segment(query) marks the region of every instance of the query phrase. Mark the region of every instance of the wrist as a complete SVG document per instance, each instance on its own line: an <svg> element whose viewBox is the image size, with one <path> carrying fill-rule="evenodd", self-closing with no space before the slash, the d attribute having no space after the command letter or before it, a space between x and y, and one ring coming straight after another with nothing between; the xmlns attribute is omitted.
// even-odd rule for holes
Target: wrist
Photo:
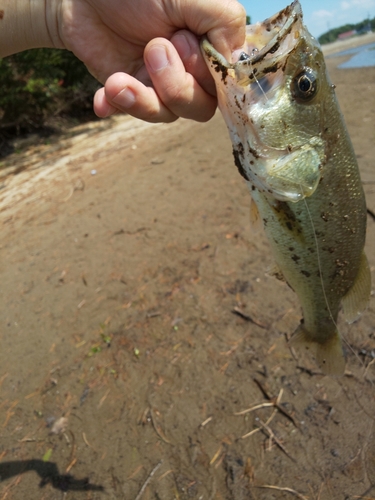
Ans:
<svg viewBox="0 0 375 500"><path fill-rule="evenodd" d="M0 0L0 57L3 57L32 48L49 47L63 48L63 44L59 36L58 23L58 12L59 0Z"/></svg>

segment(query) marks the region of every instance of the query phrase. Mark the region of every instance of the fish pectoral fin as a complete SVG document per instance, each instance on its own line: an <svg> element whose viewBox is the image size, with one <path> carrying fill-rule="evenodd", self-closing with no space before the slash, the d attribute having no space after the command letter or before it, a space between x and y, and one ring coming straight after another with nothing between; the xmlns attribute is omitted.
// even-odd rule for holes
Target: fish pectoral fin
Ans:
<svg viewBox="0 0 375 500"><path fill-rule="evenodd" d="M340 336L337 330L334 330L332 335L329 336L328 339L323 342L318 342L314 341L312 336L301 323L295 332L289 342L292 347L303 347L306 349L310 349L315 356L318 364L323 373L327 375L341 375L344 373L346 364Z"/></svg>
<svg viewBox="0 0 375 500"><path fill-rule="evenodd" d="M353 285L342 299L343 312L345 319L348 323L352 323L358 319L363 311L365 310L369 302L371 291L371 274L366 255L363 251L361 258L359 270L357 276Z"/></svg>
<svg viewBox="0 0 375 500"><path fill-rule="evenodd" d="M258 208L253 198L251 198L250 209L250 222L251 228L254 233L257 233L262 227L262 222Z"/></svg>

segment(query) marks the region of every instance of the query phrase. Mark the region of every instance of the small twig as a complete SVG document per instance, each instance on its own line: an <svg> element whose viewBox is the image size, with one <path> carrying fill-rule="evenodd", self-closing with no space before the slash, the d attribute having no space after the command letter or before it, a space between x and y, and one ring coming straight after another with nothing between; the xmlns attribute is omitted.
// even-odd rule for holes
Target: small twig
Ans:
<svg viewBox="0 0 375 500"><path fill-rule="evenodd" d="M82 436L84 441L87 446L93 449L94 449L92 445L88 442L85 432L82 432Z"/></svg>
<svg viewBox="0 0 375 500"><path fill-rule="evenodd" d="M141 227L137 229L133 231L132 231L121 229L117 231L113 232L113 236L121 235L123 234L134 235L138 233L143 231L150 230L150 228L146 227Z"/></svg>
<svg viewBox="0 0 375 500"><path fill-rule="evenodd" d="M363 376L365 379L369 368L369 367L375 363L375 358L373 359L372 359L370 363L366 366Z"/></svg>
<svg viewBox="0 0 375 500"><path fill-rule="evenodd" d="M375 219L375 214L371 209L367 208L367 213L371 216L374 221Z"/></svg>
<svg viewBox="0 0 375 500"><path fill-rule="evenodd" d="M217 459L220 455L223 449L222 445L220 444L219 448L218 449L210 461L210 465L212 465Z"/></svg>
<svg viewBox="0 0 375 500"><path fill-rule="evenodd" d="M244 439L251 436L252 435L261 430L262 430L261 427L256 427L258 428L254 429L248 433L242 436L241 438ZM274 409L273 413L271 415L267 421L266 420L266 425L270 425L269 424L273 419L274 417L277 413L277 409Z"/></svg>
<svg viewBox="0 0 375 500"><path fill-rule="evenodd" d="M275 406L274 403L270 402L269 403L265 403L259 404L255 406L239 412L234 413L235 416L240 416L262 408L269 407L273 407Z"/></svg>
<svg viewBox="0 0 375 500"><path fill-rule="evenodd" d="M253 379L254 381L267 399L272 402L274 402L274 406L287 418L294 424L296 428L300 428L298 423L294 417L282 406L280 405L280 401L282 392L282 388L280 391L279 395L275 402L275 397L272 397L263 385L258 379L254 378Z"/></svg>
<svg viewBox="0 0 375 500"><path fill-rule="evenodd" d="M269 485L262 485L256 486L256 485L253 487L268 489L272 489L280 491L288 492L296 496L302 500L307 500L309 499L296 491L290 488L286 487L280 487Z"/></svg>
<svg viewBox="0 0 375 500"><path fill-rule="evenodd" d="M239 307L235 306L232 310L231 312L239 316L243 319L247 321L251 322L261 328L265 329L269 328L267 327L269 326L253 318L247 314L242 311Z"/></svg>
<svg viewBox="0 0 375 500"><path fill-rule="evenodd" d="M154 468L149 475L146 480L138 494L135 499L136 500L140 500L140 499L144 492L148 484L160 466L161 466L163 461L161 460Z"/></svg>
<svg viewBox="0 0 375 500"><path fill-rule="evenodd" d="M205 426L214 418L211 416L209 417L201 423L199 427L203 428Z"/></svg>
<svg viewBox="0 0 375 500"><path fill-rule="evenodd" d="M151 408L150 408L149 412L152 424L157 434L165 443L170 444L172 443L168 440L160 426L157 423L155 419L154 414Z"/></svg>
<svg viewBox="0 0 375 500"><path fill-rule="evenodd" d="M294 462L296 462L296 460L288 453L286 449L280 441L276 436L272 430L267 424L268 423L263 423L260 419L259 422L264 430L265 430L269 437L269 438L273 439L276 444L285 454L289 458Z"/></svg>

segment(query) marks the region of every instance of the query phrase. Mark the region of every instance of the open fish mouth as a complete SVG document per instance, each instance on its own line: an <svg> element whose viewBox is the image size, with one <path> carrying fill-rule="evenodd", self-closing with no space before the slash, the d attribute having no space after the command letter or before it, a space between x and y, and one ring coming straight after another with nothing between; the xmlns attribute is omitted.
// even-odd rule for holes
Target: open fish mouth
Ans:
<svg viewBox="0 0 375 500"><path fill-rule="evenodd" d="M228 70L234 70L238 80L242 76L248 79L248 84L252 80L261 78L267 74L276 72L282 63L286 53L290 52L295 45L295 39L299 32L293 31L293 27L297 22L302 20L302 13L299 1L292 4L262 23L247 26L247 33L244 51L236 51L233 55L239 54L237 62L233 63L228 62L220 53L219 54L205 37L202 42L202 48L206 54L216 65L216 71L221 71L224 78ZM245 84L245 80L241 83Z"/></svg>
<svg viewBox="0 0 375 500"><path fill-rule="evenodd" d="M216 83L219 106L226 122L232 139L235 162L242 176L256 188L279 200L297 202L312 195L318 186L325 157L324 144L320 133L322 122L322 110L319 100L321 72L326 67L318 62L319 56L323 60L319 45L303 25L301 7L298 0L263 22L248 26L245 45L241 50L235 51L232 55L233 62L229 61L212 46L206 37L201 42L201 48L211 73ZM307 128L304 122L306 115L313 125Z"/></svg>

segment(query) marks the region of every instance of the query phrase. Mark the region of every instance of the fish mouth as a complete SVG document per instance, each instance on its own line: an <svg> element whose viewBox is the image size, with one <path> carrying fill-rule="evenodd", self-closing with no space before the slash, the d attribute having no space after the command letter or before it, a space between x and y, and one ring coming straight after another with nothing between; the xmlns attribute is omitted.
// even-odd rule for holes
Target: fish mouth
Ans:
<svg viewBox="0 0 375 500"><path fill-rule="evenodd" d="M312 60L320 50L318 44L308 32L302 21L302 10L298 0L295 0L291 5L261 23L246 26L246 40L243 48L232 53L232 62L228 60L213 47L207 38L201 39L201 49L216 84L219 107L226 123L232 140L235 163L240 173L251 185L269 196L281 201L296 202L313 195L320 181L322 164L325 160L323 142L320 132L320 118L316 120L316 127L300 125L296 116L300 116L297 100L292 93L298 82L305 78L317 96L318 78L314 79L318 66L314 63L314 72L305 62L312 64ZM311 112L319 113L318 106L314 109L311 105L314 101L310 99L308 105Z"/></svg>
<svg viewBox="0 0 375 500"><path fill-rule="evenodd" d="M285 57L294 47L299 36L299 30L292 31L295 24L302 21L302 11L298 0L297 0L284 9L266 20L262 23L257 23L248 27L245 45L243 50L234 52L233 56L239 56L236 62L230 62L212 46L208 39L204 37L201 42L201 47L208 60L213 63L217 72L221 71L223 80L230 70L234 71L237 79L243 86L253 81L271 73L275 73L281 66Z"/></svg>

